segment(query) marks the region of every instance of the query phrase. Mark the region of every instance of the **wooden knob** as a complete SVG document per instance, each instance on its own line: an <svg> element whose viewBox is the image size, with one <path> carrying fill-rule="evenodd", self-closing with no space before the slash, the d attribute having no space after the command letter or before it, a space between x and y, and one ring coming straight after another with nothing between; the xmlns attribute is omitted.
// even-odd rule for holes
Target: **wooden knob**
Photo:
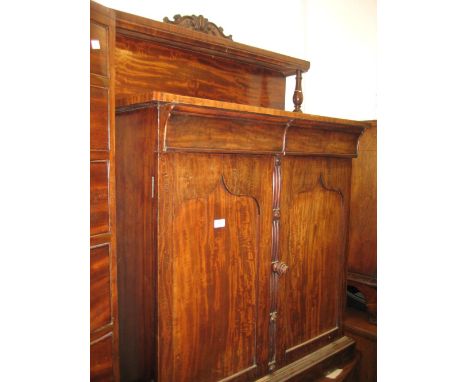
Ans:
<svg viewBox="0 0 468 382"><path fill-rule="evenodd" d="M274 262L272 265L272 271L276 273L280 276L286 273L288 269L288 266L283 262Z"/></svg>

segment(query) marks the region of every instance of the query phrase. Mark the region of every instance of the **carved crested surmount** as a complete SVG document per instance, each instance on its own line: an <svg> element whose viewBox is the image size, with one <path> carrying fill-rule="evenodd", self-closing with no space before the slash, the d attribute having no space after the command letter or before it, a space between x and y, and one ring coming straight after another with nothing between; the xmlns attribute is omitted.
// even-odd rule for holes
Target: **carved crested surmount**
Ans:
<svg viewBox="0 0 468 382"><path fill-rule="evenodd" d="M196 15L186 16L182 16L178 14L174 16L174 21L171 21L168 17L164 17L163 22L176 25L192 30L197 31L211 35L226 38L232 40L232 35L226 36L224 33L223 28L218 26L201 15L197 16Z"/></svg>

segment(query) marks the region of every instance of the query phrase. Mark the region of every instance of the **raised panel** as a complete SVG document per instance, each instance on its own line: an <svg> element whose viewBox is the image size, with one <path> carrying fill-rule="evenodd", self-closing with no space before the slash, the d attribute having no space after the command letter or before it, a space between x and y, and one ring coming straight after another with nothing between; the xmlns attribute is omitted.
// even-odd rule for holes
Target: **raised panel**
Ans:
<svg viewBox="0 0 468 382"><path fill-rule="evenodd" d="M100 161L96 162L91 162L90 169L90 229L91 235L105 233L109 231L109 193L108 170L108 161Z"/></svg>
<svg viewBox="0 0 468 382"><path fill-rule="evenodd" d="M108 89L94 86L90 86L90 146L91 150L109 150L109 94Z"/></svg>
<svg viewBox="0 0 468 382"><path fill-rule="evenodd" d="M108 244L90 249L90 329L93 331L111 323L111 289L110 266L110 245Z"/></svg>
<svg viewBox="0 0 468 382"><path fill-rule="evenodd" d="M114 381L113 372L113 356L112 349L113 343L112 333L100 339L91 344L90 353L90 378L91 382L107 382Z"/></svg>
<svg viewBox="0 0 468 382"><path fill-rule="evenodd" d="M332 341L338 333L342 308L343 280L346 206L343 192L328 185L327 180L330 174L340 169L334 169L333 162L303 158L285 158L283 166L283 186L281 197L281 213L280 250L281 258L288 266L288 272L280 279L279 296L278 325L282 328L280 335L280 358L290 361L306 354L321 344Z"/></svg>
<svg viewBox="0 0 468 382"><path fill-rule="evenodd" d="M108 33L107 26L102 25L95 22L91 19L90 26L90 73L108 77Z"/></svg>
<svg viewBox="0 0 468 382"><path fill-rule="evenodd" d="M269 242L271 233L271 193L269 184L271 160L266 157L258 159L257 163L244 157L237 160L235 156L166 154L162 160L173 170L162 174L163 188L173 184L171 195L160 209L162 229L159 238L160 251L159 268L159 313L160 363L159 379L166 381L217 381L232 377L232 381L251 380L256 375L259 363L266 366L268 339L268 306L264 303L268 296L267 282L269 274ZM263 193L263 197L257 200L257 195Z"/></svg>

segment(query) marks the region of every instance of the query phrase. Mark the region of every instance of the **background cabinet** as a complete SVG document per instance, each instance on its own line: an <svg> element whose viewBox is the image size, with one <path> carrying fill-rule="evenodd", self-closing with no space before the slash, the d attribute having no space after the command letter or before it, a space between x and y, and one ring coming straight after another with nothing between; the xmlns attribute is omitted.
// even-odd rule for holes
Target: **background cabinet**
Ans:
<svg viewBox="0 0 468 382"><path fill-rule="evenodd" d="M91 381L104 381L119 380L117 290L116 257L115 218L114 115L113 59L110 54L114 45L114 19L111 10L91 2L90 38L91 42L90 60L90 246L90 331Z"/></svg>

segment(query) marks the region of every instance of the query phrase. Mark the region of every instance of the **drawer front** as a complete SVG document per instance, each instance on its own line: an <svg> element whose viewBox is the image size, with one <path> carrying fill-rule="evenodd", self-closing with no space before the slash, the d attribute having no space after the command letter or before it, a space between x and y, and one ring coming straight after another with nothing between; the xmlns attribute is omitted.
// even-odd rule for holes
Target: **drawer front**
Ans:
<svg viewBox="0 0 468 382"><path fill-rule="evenodd" d="M172 151L227 152L276 153L282 151L284 128L287 122L277 123L265 123L260 121L218 117L209 117L202 115L185 115L181 113L172 113L166 126L165 151Z"/></svg>
<svg viewBox="0 0 468 382"><path fill-rule="evenodd" d="M90 353L90 358L91 362L90 367L90 380L93 382L105 382L114 381L113 374L112 349L112 341L113 343L112 333L102 338L91 344Z"/></svg>
<svg viewBox="0 0 468 382"><path fill-rule="evenodd" d="M97 161L95 162L91 162L90 175L90 231L91 235L95 235L108 232L109 230L109 194L108 171L108 161Z"/></svg>
<svg viewBox="0 0 468 382"><path fill-rule="evenodd" d="M106 244L98 247L91 248L90 253L90 326L91 332L104 326L111 323L111 284L110 273L110 244Z"/></svg>
<svg viewBox="0 0 468 382"><path fill-rule="evenodd" d="M109 108L108 89L94 86L90 86L90 150L109 150Z"/></svg>
<svg viewBox="0 0 468 382"><path fill-rule="evenodd" d="M91 73L107 77L108 75L108 32L107 27L97 23L91 20L90 25L90 71Z"/></svg>

